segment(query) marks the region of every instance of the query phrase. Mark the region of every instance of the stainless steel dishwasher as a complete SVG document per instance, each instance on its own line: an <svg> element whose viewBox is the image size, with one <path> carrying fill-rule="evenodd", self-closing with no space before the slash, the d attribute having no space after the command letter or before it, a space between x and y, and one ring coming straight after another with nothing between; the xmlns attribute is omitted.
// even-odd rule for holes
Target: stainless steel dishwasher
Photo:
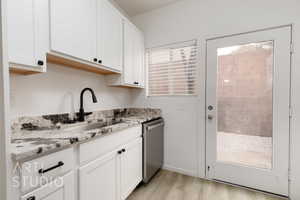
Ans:
<svg viewBox="0 0 300 200"><path fill-rule="evenodd" d="M148 183L151 178L155 175L158 170L162 168L164 156L164 120L161 118L155 120L147 122L143 124L143 181L144 183Z"/></svg>

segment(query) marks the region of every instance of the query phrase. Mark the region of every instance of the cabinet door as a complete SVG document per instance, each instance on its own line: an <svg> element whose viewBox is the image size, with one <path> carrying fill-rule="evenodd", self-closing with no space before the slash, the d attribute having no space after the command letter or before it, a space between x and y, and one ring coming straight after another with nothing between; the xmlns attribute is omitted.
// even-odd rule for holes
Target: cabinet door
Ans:
<svg viewBox="0 0 300 200"><path fill-rule="evenodd" d="M35 63L41 65L45 66L47 61L46 56L46 55L49 50L49 4L49 0L34 0L35 4L34 8L35 12L35 42L35 55L36 59ZM45 67L44 70L46 69Z"/></svg>
<svg viewBox="0 0 300 200"><path fill-rule="evenodd" d="M133 25L125 20L124 25L124 73L123 71L124 77L124 83L126 84L135 85L139 87L143 87L144 85L144 41L142 33Z"/></svg>
<svg viewBox="0 0 300 200"><path fill-rule="evenodd" d="M142 138L140 138L124 146L125 152L121 154L121 200L125 200L128 196L142 180Z"/></svg>
<svg viewBox="0 0 300 200"><path fill-rule="evenodd" d="M119 185L117 163L117 155L115 151L106 155L88 164L80 169L80 184L79 182L80 190L80 200L95 200L99 199L108 200L118 200L118 189Z"/></svg>
<svg viewBox="0 0 300 200"><path fill-rule="evenodd" d="M96 56L96 0L50 0L50 12L51 46L50 45L51 50L57 52L71 56L88 61L92 61Z"/></svg>
<svg viewBox="0 0 300 200"><path fill-rule="evenodd" d="M21 197L21 200L75 200L75 189L74 174L75 173L71 172L70 173L49 183L49 184L45 185L38 189L28 194Z"/></svg>
<svg viewBox="0 0 300 200"><path fill-rule="evenodd" d="M122 22L122 18L120 14L114 6L107 0L97 0L97 39L97 47L98 59L102 60L102 65L106 66L114 69L120 71L122 70L122 63L123 43L122 45L123 37Z"/></svg>
<svg viewBox="0 0 300 200"><path fill-rule="evenodd" d="M139 87L144 87L144 78L145 80L144 73L144 39L142 33L138 30L136 30L135 34L136 34L135 38L134 57L135 60L133 61L135 62L134 69L134 79L136 83L137 81Z"/></svg>
<svg viewBox="0 0 300 200"><path fill-rule="evenodd" d="M34 0L8 0L7 3L7 25L8 47L9 45L8 52L8 56L11 63L19 64L31 66L35 65L35 43L34 32L35 28L34 19Z"/></svg>
<svg viewBox="0 0 300 200"><path fill-rule="evenodd" d="M135 34L133 26L129 22L125 21L124 22L124 69L123 73L124 79L124 83L127 84L133 85L135 81L134 72L134 65L135 67L134 58L134 51L135 47L134 42L134 38Z"/></svg>
<svg viewBox="0 0 300 200"><path fill-rule="evenodd" d="M48 50L49 44L48 23L49 19L48 12L49 7L48 0L27 0L23 1L15 0L8 0L7 3L7 20L8 42L8 52L9 62L14 64L27 66L32 67L40 67L45 66L46 60L46 54Z"/></svg>

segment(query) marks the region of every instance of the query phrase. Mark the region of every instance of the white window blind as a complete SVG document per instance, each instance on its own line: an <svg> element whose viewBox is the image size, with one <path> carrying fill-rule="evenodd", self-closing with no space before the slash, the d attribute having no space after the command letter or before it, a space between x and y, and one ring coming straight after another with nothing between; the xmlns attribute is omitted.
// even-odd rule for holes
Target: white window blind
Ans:
<svg viewBox="0 0 300 200"><path fill-rule="evenodd" d="M147 96L161 96L184 95L195 95L196 91L197 63L197 40L192 41L184 42L171 45L167 45L162 47L149 49L147 51L148 76Z"/></svg>

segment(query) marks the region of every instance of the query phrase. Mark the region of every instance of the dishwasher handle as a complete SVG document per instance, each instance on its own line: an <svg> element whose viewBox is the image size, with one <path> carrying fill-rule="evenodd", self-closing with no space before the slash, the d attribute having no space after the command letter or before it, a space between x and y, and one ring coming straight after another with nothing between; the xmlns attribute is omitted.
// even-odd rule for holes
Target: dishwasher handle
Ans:
<svg viewBox="0 0 300 200"><path fill-rule="evenodd" d="M164 126L164 123L162 122L158 124L156 124L149 126L146 127L147 131L149 131L158 127L163 126Z"/></svg>

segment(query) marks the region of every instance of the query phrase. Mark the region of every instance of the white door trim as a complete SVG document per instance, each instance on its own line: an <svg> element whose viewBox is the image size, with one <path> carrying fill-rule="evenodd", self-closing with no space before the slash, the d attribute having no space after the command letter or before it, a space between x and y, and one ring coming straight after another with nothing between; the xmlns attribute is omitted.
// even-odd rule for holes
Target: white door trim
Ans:
<svg viewBox="0 0 300 200"><path fill-rule="evenodd" d="M1 47L0 54L0 111L1 109L0 116L0 178L0 185L1 185L0 189L1 199L12 199L11 196L12 196L10 180L10 173L12 162L11 163L9 148L10 150L10 123L9 118L10 120L9 110L10 106L9 101L10 103L9 97L10 99L9 92L10 92L9 87L9 72L7 44L7 36L6 11L6 7L7 1L3 0L0 3L0 15L1 19L0 24L0 49Z"/></svg>

